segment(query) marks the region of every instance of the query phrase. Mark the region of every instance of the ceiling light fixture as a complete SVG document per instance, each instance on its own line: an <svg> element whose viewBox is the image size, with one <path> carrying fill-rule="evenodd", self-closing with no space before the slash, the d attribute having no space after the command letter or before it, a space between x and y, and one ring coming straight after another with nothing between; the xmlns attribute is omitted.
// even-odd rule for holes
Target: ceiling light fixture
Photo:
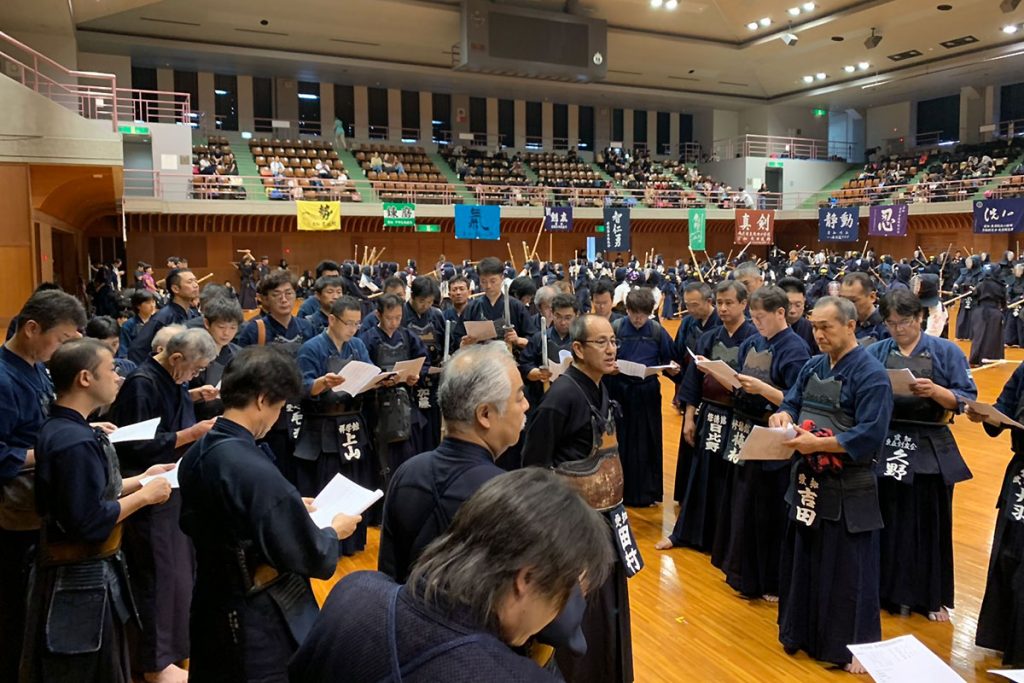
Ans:
<svg viewBox="0 0 1024 683"><path fill-rule="evenodd" d="M803 77L803 82L809 84L814 82L814 76L808 75Z"/></svg>
<svg viewBox="0 0 1024 683"><path fill-rule="evenodd" d="M298 99L307 100L319 100L319 96L315 94L311 93L298 93Z"/></svg>
<svg viewBox="0 0 1024 683"><path fill-rule="evenodd" d="M665 6L667 10L671 11L676 9L678 5L678 0L666 0Z"/></svg>
<svg viewBox="0 0 1024 683"><path fill-rule="evenodd" d="M759 23L761 27L766 27L770 26L772 22L770 18L768 17L763 17L765 18L760 19Z"/></svg>
<svg viewBox="0 0 1024 683"><path fill-rule="evenodd" d="M791 32L787 32L781 36L781 40L788 46L795 46L799 39L796 34Z"/></svg>
<svg viewBox="0 0 1024 683"><path fill-rule="evenodd" d="M799 15L801 11L799 7L793 7L788 9L789 16L790 15L795 17Z"/></svg>
<svg viewBox="0 0 1024 683"><path fill-rule="evenodd" d="M663 3L663 0L650 0L650 4L652 8L657 9L661 7Z"/></svg>
<svg viewBox="0 0 1024 683"><path fill-rule="evenodd" d="M747 28L752 31L757 30L758 26L757 22L751 22L747 24Z"/></svg>
<svg viewBox="0 0 1024 683"><path fill-rule="evenodd" d="M865 71L869 69L870 67L870 63L866 62L858 62L858 67L861 71Z"/></svg>
<svg viewBox="0 0 1024 683"><path fill-rule="evenodd" d="M856 67L852 65L847 65L843 67L843 68L846 73L853 73L856 71Z"/></svg>
<svg viewBox="0 0 1024 683"><path fill-rule="evenodd" d="M814 10L816 6L814 2L806 2L801 6L805 12L810 12Z"/></svg>
<svg viewBox="0 0 1024 683"><path fill-rule="evenodd" d="M1003 26L1002 31L1007 34L1015 34L1019 29L1018 25L1013 24Z"/></svg>
<svg viewBox="0 0 1024 683"><path fill-rule="evenodd" d="M1003 13L1010 13L1017 9L1020 4L1021 0L1003 0L1000 4L1000 8Z"/></svg>
<svg viewBox="0 0 1024 683"><path fill-rule="evenodd" d="M827 78L827 74L823 72L818 72L815 76L817 80L824 80Z"/></svg>

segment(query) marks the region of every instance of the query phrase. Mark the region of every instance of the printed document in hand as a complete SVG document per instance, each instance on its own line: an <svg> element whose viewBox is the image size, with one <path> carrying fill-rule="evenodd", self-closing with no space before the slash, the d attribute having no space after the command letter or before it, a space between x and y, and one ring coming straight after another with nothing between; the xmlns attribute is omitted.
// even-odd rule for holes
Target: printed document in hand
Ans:
<svg viewBox="0 0 1024 683"><path fill-rule="evenodd" d="M1024 425L1012 419L991 405L965 398L965 403L975 411L985 416L985 421L994 425L1006 425L1022 429L1024 429Z"/></svg>
<svg viewBox="0 0 1024 683"><path fill-rule="evenodd" d="M155 434L161 418L157 417L141 422L121 427L108 435L108 439L111 444L135 441L147 441L155 438Z"/></svg>
<svg viewBox="0 0 1024 683"><path fill-rule="evenodd" d="M482 341L496 339L498 335L494 322L489 320L482 321L464 321L467 336L471 337L478 341Z"/></svg>
<svg viewBox="0 0 1024 683"><path fill-rule="evenodd" d="M393 371L397 376L399 382L405 381L411 376L418 378L426 357L424 357L409 360L396 362L393 368Z"/></svg>
<svg viewBox="0 0 1024 683"><path fill-rule="evenodd" d="M553 381L567 371L572 362L572 356L571 352L564 350L559 350L559 362L556 364L549 361L549 369L551 373L550 381Z"/></svg>
<svg viewBox="0 0 1024 683"><path fill-rule="evenodd" d="M912 635L906 635L879 642L846 646L853 654L877 683L905 683L909 681L928 681L928 683L965 683L963 679L947 664Z"/></svg>
<svg viewBox="0 0 1024 683"><path fill-rule="evenodd" d="M733 389L737 389L742 386L737 378L738 373L722 360L696 360L697 368L711 375L724 387Z"/></svg>
<svg viewBox="0 0 1024 683"><path fill-rule="evenodd" d="M988 673L1002 676L1016 683L1024 683L1024 669L1007 669L1005 670L988 670Z"/></svg>
<svg viewBox="0 0 1024 683"><path fill-rule="evenodd" d="M797 433L793 426L773 428L755 425L742 446L738 456L740 460L768 460L772 461L787 460L792 456L794 450L783 443L796 437Z"/></svg>
<svg viewBox="0 0 1024 683"><path fill-rule="evenodd" d="M175 464L174 468L164 473L149 477L144 477L139 480L141 486L145 486L151 481L162 478L167 480L173 490L179 488L178 473L181 460L180 459Z"/></svg>
<svg viewBox="0 0 1024 683"><path fill-rule="evenodd" d="M315 524L320 528L326 528L331 525L331 521L337 514L342 513L349 515L360 515L377 501L383 497L383 492L379 489L372 491L359 485L340 474L336 474L333 478L316 497L313 504L316 509L310 515Z"/></svg>
<svg viewBox="0 0 1024 683"><path fill-rule="evenodd" d="M675 366L674 362L666 365L654 366L645 366L644 364L623 360L616 361L620 374L643 379L656 375L663 370L668 370Z"/></svg>
<svg viewBox="0 0 1024 683"><path fill-rule="evenodd" d="M917 379L909 369L905 368L899 369L888 369L887 372L893 389L894 395L905 396L912 396L913 394L911 387Z"/></svg>
<svg viewBox="0 0 1024 683"><path fill-rule="evenodd" d="M343 383L334 387L332 391L348 393L352 397L371 389L385 379L394 376L394 372L382 372L377 366L360 361L352 360L345 365L339 373L345 379Z"/></svg>

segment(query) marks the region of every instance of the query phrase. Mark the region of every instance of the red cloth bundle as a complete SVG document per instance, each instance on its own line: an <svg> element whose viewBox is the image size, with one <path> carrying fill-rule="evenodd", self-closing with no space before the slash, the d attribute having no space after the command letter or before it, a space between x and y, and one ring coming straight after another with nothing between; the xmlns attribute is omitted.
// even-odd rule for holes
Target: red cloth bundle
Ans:
<svg viewBox="0 0 1024 683"><path fill-rule="evenodd" d="M843 464L839 454L835 453L817 452L803 455L807 463L817 475L827 470L835 472L843 471ZM806 420L799 426L804 430L809 432L817 437L825 438L835 436L830 428L818 428L812 420Z"/></svg>

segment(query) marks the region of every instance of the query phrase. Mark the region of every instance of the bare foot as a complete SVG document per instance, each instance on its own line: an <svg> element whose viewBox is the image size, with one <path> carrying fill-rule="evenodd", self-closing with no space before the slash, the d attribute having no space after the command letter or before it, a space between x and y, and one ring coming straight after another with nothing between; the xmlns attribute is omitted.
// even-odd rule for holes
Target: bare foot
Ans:
<svg viewBox="0 0 1024 683"><path fill-rule="evenodd" d="M766 594L762 596L765 601L769 603L778 603L780 598L776 595Z"/></svg>
<svg viewBox="0 0 1024 683"><path fill-rule="evenodd" d="M843 668L846 672L854 674L863 674L867 673L866 669L861 665L858 659L855 656L850 663Z"/></svg>
<svg viewBox="0 0 1024 683"><path fill-rule="evenodd" d="M940 622L949 622L950 618L949 614L945 607L941 607L939 611L929 612L928 616L929 620Z"/></svg>
<svg viewBox="0 0 1024 683"><path fill-rule="evenodd" d="M144 680L148 683L187 683L188 679L188 672L172 663L163 670L159 672L144 673Z"/></svg>
<svg viewBox="0 0 1024 683"><path fill-rule="evenodd" d="M664 538L655 544L655 548L658 550L663 550L672 549L673 545L672 541L668 538Z"/></svg>

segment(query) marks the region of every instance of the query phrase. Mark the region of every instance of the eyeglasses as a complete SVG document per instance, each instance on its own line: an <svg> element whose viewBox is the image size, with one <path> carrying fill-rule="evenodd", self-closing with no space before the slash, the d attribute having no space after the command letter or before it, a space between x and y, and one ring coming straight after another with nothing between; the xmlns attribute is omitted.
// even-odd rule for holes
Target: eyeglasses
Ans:
<svg viewBox="0 0 1024 683"><path fill-rule="evenodd" d="M896 321L886 320L883 322L887 328L894 330L904 330L910 328L912 325L919 324L916 319L905 319Z"/></svg>
<svg viewBox="0 0 1024 683"><path fill-rule="evenodd" d="M294 290L288 289L290 290L276 290L268 292L267 296L274 299L288 299L293 298L297 295Z"/></svg>
<svg viewBox="0 0 1024 683"><path fill-rule="evenodd" d="M610 347L617 348L618 342L616 338L602 338L604 339L590 340L581 340L585 343L594 345L600 349L606 349Z"/></svg>

